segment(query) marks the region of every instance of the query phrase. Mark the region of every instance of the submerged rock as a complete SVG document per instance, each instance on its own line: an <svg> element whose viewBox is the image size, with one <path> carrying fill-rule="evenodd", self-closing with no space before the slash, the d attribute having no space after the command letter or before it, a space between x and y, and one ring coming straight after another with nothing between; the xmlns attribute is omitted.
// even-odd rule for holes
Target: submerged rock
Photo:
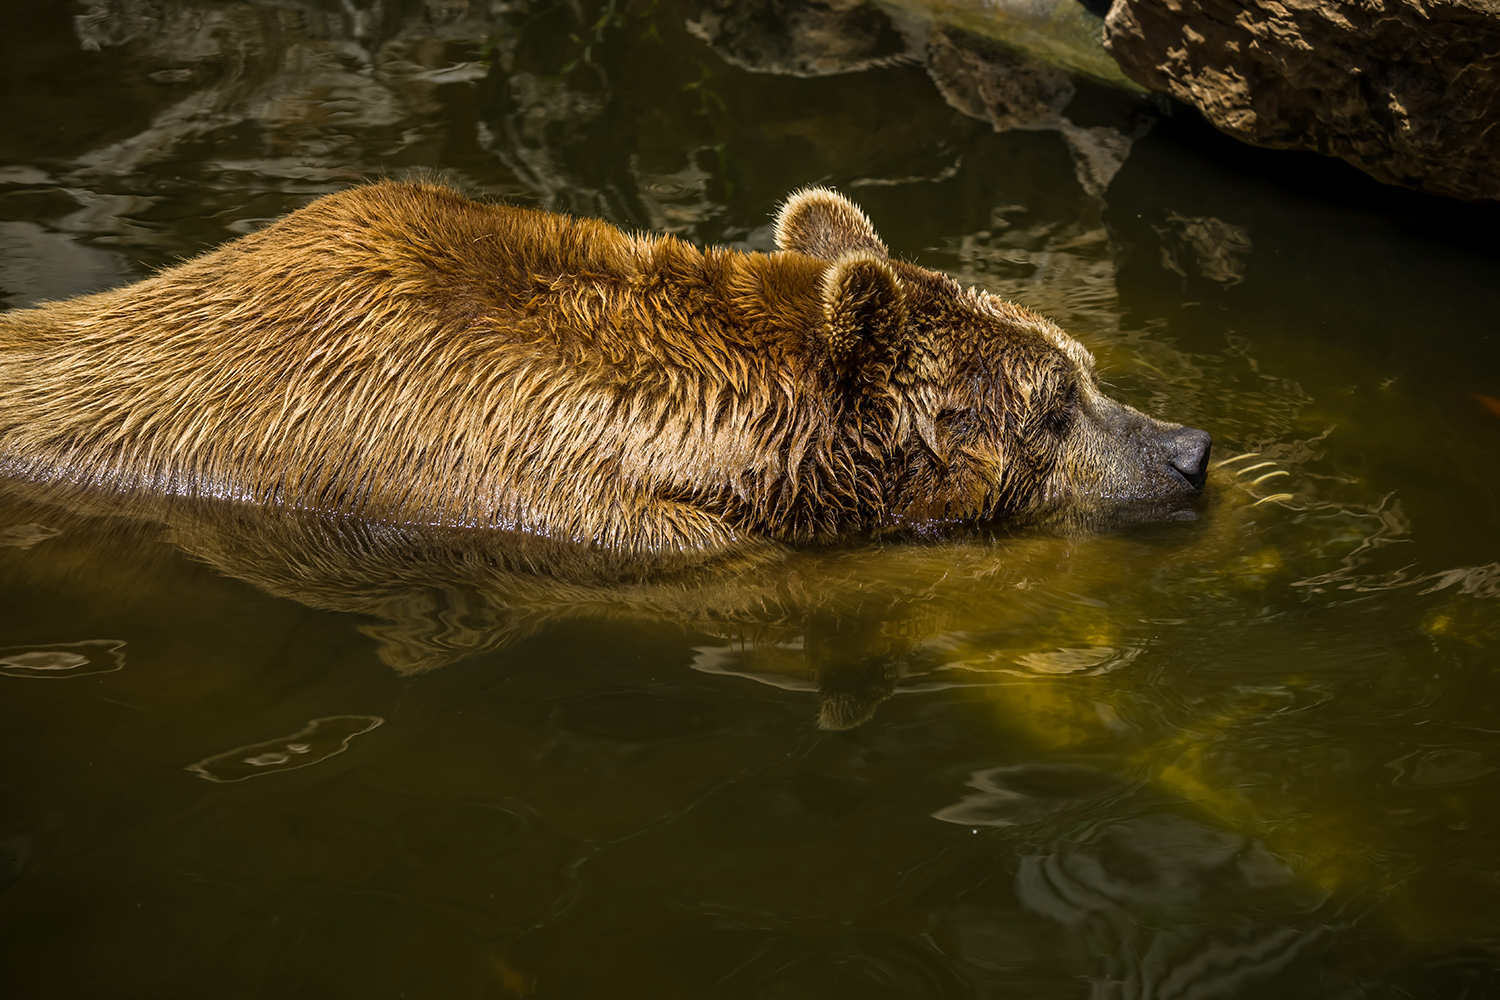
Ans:
<svg viewBox="0 0 1500 1000"><path fill-rule="evenodd" d="M1136 82L1194 105L1219 129L1246 142L1276 148L1306 149L1341 158L1382 181L1467 200L1500 200L1500 176L1493 168L1500 155L1500 65L1500 4L1492 0L1115 0L1105 23L1105 43L1125 73Z"/></svg>
<svg viewBox="0 0 1500 1000"><path fill-rule="evenodd" d="M928 74L947 103L967 115L990 123L996 132L1016 130L1057 130L1067 144L1079 183L1090 195L1101 196L1124 161L1134 140L1144 130L1138 121L1127 131L1108 125L1083 126L1073 122L1065 113L1077 92L1070 74L1039 57L952 26L933 26L925 44Z"/></svg>
<svg viewBox="0 0 1500 1000"><path fill-rule="evenodd" d="M728 62L748 71L807 77L853 72L888 65L911 58L910 44L883 9L862 0L760 0L706 0L699 7L699 17L687 20L688 31L714 48Z"/></svg>
<svg viewBox="0 0 1500 1000"><path fill-rule="evenodd" d="M991 123L996 131L1055 125L1076 92L1068 73L1019 51L991 43L956 29L943 27L932 30L927 46L929 73L948 104L971 116Z"/></svg>

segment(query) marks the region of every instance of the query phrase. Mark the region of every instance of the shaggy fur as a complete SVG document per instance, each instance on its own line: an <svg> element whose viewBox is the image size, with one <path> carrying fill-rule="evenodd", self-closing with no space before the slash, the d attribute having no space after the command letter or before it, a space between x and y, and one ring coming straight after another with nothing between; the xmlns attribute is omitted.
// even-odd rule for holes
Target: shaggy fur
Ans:
<svg viewBox="0 0 1500 1000"><path fill-rule="evenodd" d="M1087 352L1046 319L890 257L863 213L836 194L818 188L793 196L776 223L781 252L768 255L697 249L673 237L629 236L604 223L470 201L441 186L381 183L326 197L258 232L132 286L0 315L0 470L16 478L134 496L212 497L403 524L497 528L627 555L711 557L769 541L799 543L952 521L1103 509L1182 496L1201 483L1208 436L1149 419L1099 394Z"/></svg>

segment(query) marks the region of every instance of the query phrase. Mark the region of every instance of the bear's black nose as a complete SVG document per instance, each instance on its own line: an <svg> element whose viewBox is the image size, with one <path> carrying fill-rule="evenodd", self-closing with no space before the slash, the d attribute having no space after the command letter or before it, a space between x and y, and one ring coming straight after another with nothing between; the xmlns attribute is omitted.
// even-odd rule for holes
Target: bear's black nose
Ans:
<svg viewBox="0 0 1500 1000"><path fill-rule="evenodd" d="M1182 428L1173 435L1169 442L1171 466L1195 489L1202 489L1206 480L1208 462L1211 446L1211 436L1205 431L1193 428Z"/></svg>

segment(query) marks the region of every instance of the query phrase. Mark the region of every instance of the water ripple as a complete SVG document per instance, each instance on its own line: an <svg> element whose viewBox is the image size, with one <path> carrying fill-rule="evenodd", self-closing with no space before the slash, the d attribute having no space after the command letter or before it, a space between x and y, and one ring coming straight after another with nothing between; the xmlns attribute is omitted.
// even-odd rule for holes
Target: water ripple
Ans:
<svg viewBox="0 0 1500 1000"><path fill-rule="evenodd" d="M70 643L0 647L0 675L21 678L61 679L115 672L124 667L123 647L126 641L115 639L98 639Z"/></svg>
<svg viewBox="0 0 1500 1000"><path fill-rule="evenodd" d="M243 746L211 756L190 765L186 769L209 781L225 783L241 781L256 776L305 767L343 752L354 737L373 730L385 722L382 717L362 715L339 715L313 719L303 728L292 735Z"/></svg>

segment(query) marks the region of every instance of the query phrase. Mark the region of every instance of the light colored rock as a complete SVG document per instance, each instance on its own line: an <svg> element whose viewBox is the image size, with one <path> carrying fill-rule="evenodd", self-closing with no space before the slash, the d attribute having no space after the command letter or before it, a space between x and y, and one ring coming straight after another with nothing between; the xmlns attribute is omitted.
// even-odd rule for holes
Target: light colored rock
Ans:
<svg viewBox="0 0 1500 1000"><path fill-rule="evenodd" d="M1168 93L1199 108L1215 126L1238 139L1261 146L1312 150L1346 160L1381 181L1468 200L1500 200L1500 24L1500 0L1115 0L1105 23L1105 43L1125 74L1148 89Z"/></svg>
<svg viewBox="0 0 1500 1000"><path fill-rule="evenodd" d="M1041 61L1112 86L1134 92L1136 85L1122 74L1103 47L1100 38L1101 19L1079 0L876 0L882 6L922 21L957 29L1004 44Z"/></svg>

